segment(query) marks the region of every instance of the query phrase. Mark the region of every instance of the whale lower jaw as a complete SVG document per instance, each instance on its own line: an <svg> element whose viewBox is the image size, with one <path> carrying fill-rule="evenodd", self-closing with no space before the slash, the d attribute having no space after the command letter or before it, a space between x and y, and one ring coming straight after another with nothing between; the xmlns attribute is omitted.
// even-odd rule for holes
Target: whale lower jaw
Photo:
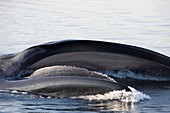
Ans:
<svg viewBox="0 0 170 113"><path fill-rule="evenodd" d="M111 89L106 87L92 86L88 85L87 87L87 85L81 86L74 85L68 86L70 85L63 85L59 86L55 85L57 86L52 86L43 88L41 89L33 90L30 92L38 92L39 95L43 96L58 97L58 98L71 97L81 96L90 95L103 94L111 91Z"/></svg>
<svg viewBox="0 0 170 113"><path fill-rule="evenodd" d="M1 89L16 90L21 91L25 91L34 93L39 94L44 96L59 97L69 97L86 95L103 94L111 91L118 90L123 90L130 91L130 89L122 84L110 81L92 78L85 77L71 76L51 76L47 77L43 77L28 79L19 80L15 80L11 81L3 80L0 81L3 85L3 87L0 86Z"/></svg>
<svg viewBox="0 0 170 113"><path fill-rule="evenodd" d="M53 66L41 68L37 70L27 77L21 80L10 80L0 79L0 89L4 89L21 91L32 92L32 93L44 96L58 97L62 98L63 97L72 97L88 95L104 94L110 92L110 91L119 90L131 91L128 87L122 84L118 83L111 78L106 75L103 74L95 71L91 71L84 68L77 67L73 66L63 66L55 65L57 66Z"/></svg>

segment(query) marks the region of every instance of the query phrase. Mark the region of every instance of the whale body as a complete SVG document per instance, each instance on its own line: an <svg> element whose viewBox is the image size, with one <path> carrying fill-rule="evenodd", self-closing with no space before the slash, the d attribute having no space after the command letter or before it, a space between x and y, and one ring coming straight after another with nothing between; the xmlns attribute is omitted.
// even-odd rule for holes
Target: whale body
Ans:
<svg viewBox="0 0 170 113"><path fill-rule="evenodd" d="M104 93L113 90L124 90L131 91L128 87L124 85L114 81L110 81L107 77L104 77L100 74L95 71L101 71L109 70L114 71L126 69L132 70L136 72L142 73L146 73L150 74L163 76L169 79L170 67L170 58L166 56L156 52L146 49L138 47L127 45L115 43L99 41L83 40L67 40L69 41L52 42L44 44L31 47L21 52L14 54L0 56L0 89L6 89L26 91L36 92L42 94L49 95L57 97L63 97L86 94L91 94ZM49 68L46 68L45 71L40 70L38 73L34 73L35 70L41 69L45 67L51 67L53 66L58 66L63 69L65 68L61 66L66 66L67 68L65 71L61 70L55 71L58 67L52 68L51 73L47 73ZM72 91L75 87L77 93L67 93ZM78 67L76 68L71 68L71 66ZM87 68L87 71L81 71ZM88 76L91 72L92 76ZM93 75L98 75L94 77Z"/></svg>

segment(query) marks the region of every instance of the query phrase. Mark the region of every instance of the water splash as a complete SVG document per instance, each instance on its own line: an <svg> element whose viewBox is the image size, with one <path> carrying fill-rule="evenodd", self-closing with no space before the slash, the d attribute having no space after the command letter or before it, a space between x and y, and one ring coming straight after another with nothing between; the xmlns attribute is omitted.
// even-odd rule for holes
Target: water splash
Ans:
<svg viewBox="0 0 170 113"><path fill-rule="evenodd" d="M92 95L81 96L75 97L71 97L74 98L79 98L89 100L89 101L94 100L118 100L124 102L137 102L147 99L145 100L150 99L151 99L150 96L143 93L129 86L127 87L132 90L131 91L130 93L130 91L120 90L111 91L111 92L103 94L102 96L102 94Z"/></svg>
<svg viewBox="0 0 170 113"><path fill-rule="evenodd" d="M132 79L141 80L145 80L160 81L165 81L170 80L170 78L164 76L158 73L149 74L145 73L146 74L140 73L136 73L128 69L124 69L117 72L115 72L108 70L106 70L101 73L103 73L110 76L117 78L124 79L128 78Z"/></svg>

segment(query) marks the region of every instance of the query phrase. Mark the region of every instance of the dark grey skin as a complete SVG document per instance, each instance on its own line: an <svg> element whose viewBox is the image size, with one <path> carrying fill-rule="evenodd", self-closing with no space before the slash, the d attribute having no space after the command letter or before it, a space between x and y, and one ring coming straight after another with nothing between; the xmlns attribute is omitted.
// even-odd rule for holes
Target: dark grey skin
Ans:
<svg viewBox="0 0 170 113"><path fill-rule="evenodd" d="M119 83L109 81L98 79L90 78L86 77L70 76L55 76L51 77L43 77L31 79L27 79L10 81L2 79L0 79L0 88L3 89L15 90L22 91L26 91L38 94L45 96L58 97L71 97L87 95L91 95L102 94L115 90L123 90L130 91L130 89L126 86Z"/></svg>
<svg viewBox="0 0 170 113"><path fill-rule="evenodd" d="M45 67L37 70L29 76L26 78L22 80L9 80L11 81L1 78L0 81L0 89L16 90L21 91L26 91L38 94L45 96L58 97L71 97L87 95L103 94L114 90L123 90L130 91L130 89L126 86L115 81L107 76L100 73L94 71L90 71L86 69L72 66L53 66L49 67Z"/></svg>
<svg viewBox="0 0 170 113"><path fill-rule="evenodd" d="M113 81L99 79L98 77L94 78L90 78L85 76L59 76L61 75L55 76L48 76L38 77L30 79L31 78L20 80L18 80L23 74L25 70L36 70L44 67L51 66L59 65L74 66L82 68L85 68L89 70L101 71L108 70L115 71L125 69L133 70L133 71L141 73L146 73L155 75L155 74L163 76L169 79L170 67L170 58L166 56L147 49L121 44L106 42L99 41L79 40L68 40L70 41L65 41L48 43L31 47L19 53L10 55L5 55L0 57L0 73L1 79L0 84L0 88L7 89L12 89L30 91L37 92L41 94L43 93L47 95L57 95L59 94L55 92L61 92L61 90L69 93L68 86L72 88L77 88L77 92L82 92L79 90L84 88L88 92L94 92L89 94L94 94L107 92L113 90L117 90L124 89L130 91L128 87ZM75 94L69 95L64 95L68 93L61 93L65 96L63 96L60 93L59 96L60 97L74 96ZM67 80L68 84L58 84L58 81L62 81ZM73 79L75 83L78 82L78 84L69 85ZM29 87L33 84L36 85L33 87ZM37 83L38 84L43 87L38 87ZM67 90L63 90L64 86ZM52 85L48 86L50 82ZM31 74L26 75L30 76ZM96 91L97 93L93 93Z"/></svg>
<svg viewBox="0 0 170 113"><path fill-rule="evenodd" d="M169 77L170 69L170 58L166 56L150 50L133 46L121 44L106 42L97 41L79 40L72 40L68 41L65 41L48 43L31 47L19 53L10 55L5 55L0 57L0 74L5 78L15 78L17 74L18 74L22 71L28 69L38 69L44 67L56 65L68 65L80 67L92 70L116 70L127 69L139 71L145 71L153 73L159 73L165 76Z"/></svg>

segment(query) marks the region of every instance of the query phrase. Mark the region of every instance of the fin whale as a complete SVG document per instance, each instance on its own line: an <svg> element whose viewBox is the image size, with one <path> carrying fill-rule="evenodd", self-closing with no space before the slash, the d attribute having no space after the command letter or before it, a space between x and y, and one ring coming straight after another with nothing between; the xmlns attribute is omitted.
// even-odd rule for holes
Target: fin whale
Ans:
<svg viewBox="0 0 170 113"><path fill-rule="evenodd" d="M19 80L21 76L25 74L25 70L35 70L40 69L44 67L60 65L70 66L74 66L87 69L90 71L103 70L111 70L115 71L117 70L128 69L143 73L156 74L169 78L170 68L170 58L166 56L156 52L146 49L138 47L127 45L115 43L98 41L86 40L65 40L67 41L53 42L44 44L31 47L21 52L14 54L8 55L4 55L0 57L0 73L1 79L0 88L12 89L21 90L23 89L18 85L29 86L34 83L35 84L41 84L44 88L43 87L36 89L30 89L30 91L48 91L53 92L50 90L55 89L53 86L57 87L60 89L58 84L54 82L50 87L48 85L52 79L57 80L67 80L68 82L72 80L76 80L80 82L77 86L81 86L88 89L90 88L82 81L86 79L88 81L87 83L91 84L90 80L96 81L97 89L94 83L91 88L98 90L100 85L103 89L108 89L112 90L123 89L130 90L123 85L116 82L105 80L98 79L89 77L73 76L47 76L31 78ZM106 81L113 84L113 87L108 87L106 88ZM46 81L47 79L46 87L43 85L43 81ZM69 84L62 85L67 86L71 84ZM70 85L75 87L75 85ZM28 74L29 77L31 74ZM102 90L105 92L107 91Z"/></svg>

